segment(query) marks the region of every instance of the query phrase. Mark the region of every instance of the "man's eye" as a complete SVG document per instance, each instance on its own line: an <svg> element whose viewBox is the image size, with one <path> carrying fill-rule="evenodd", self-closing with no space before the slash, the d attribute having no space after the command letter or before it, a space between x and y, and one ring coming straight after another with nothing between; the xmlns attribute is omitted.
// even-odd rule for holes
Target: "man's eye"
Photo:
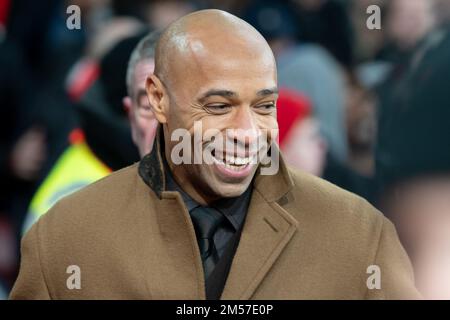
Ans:
<svg viewBox="0 0 450 320"><path fill-rule="evenodd" d="M145 105L141 105L138 107L139 111L139 112L144 113L148 113L152 112L152 108L147 104Z"/></svg>
<svg viewBox="0 0 450 320"><path fill-rule="evenodd" d="M151 111L151 107L148 105L143 104L143 105L140 106L140 109L147 111Z"/></svg>
<svg viewBox="0 0 450 320"><path fill-rule="evenodd" d="M216 114L223 114L228 112L231 108L231 106L227 104L209 104L211 105L206 105L205 108L207 111Z"/></svg>
<svg viewBox="0 0 450 320"><path fill-rule="evenodd" d="M145 105L140 105L138 108L138 113L141 117L150 118L154 116L152 108L147 104Z"/></svg>
<svg viewBox="0 0 450 320"><path fill-rule="evenodd" d="M263 104L255 106L255 107L259 112L266 113L271 113L276 107L275 103L265 103L267 104Z"/></svg>

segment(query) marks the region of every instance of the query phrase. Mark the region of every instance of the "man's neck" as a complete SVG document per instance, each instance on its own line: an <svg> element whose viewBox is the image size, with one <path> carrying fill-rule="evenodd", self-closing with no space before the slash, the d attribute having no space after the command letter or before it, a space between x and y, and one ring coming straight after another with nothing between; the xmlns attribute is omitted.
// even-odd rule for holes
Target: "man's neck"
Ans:
<svg viewBox="0 0 450 320"><path fill-rule="evenodd" d="M207 206L219 199L217 196L209 196L198 191L203 189L199 187L198 188L194 187L191 183L189 183L190 179L186 176L184 170L182 170L181 166L177 166L172 163L169 159L166 150L165 154L165 158L163 160L165 164L166 169L173 179L181 189L195 201L199 204L203 206Z"/></svg>

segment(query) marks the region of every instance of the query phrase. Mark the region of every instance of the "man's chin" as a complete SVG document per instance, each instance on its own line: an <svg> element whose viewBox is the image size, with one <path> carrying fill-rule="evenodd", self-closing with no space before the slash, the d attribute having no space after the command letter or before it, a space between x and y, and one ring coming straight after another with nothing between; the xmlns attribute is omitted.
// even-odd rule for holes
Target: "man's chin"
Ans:
<svg viewBox="0 0 450 320"><path fill-rule="evenodd" d="M234 185L232 190L232 188L222 188L225 190L221 190L220 193L217 194L218 199L231 198L239 197L240 196L247 190L248 187L249 186L236 188Z"/></svg>
<svg viewBox="0 0 450 320"><path fill-rule="evenodd" d="M252 181L257 169L257 165L253 165L252 169L245 175L241 175L237 176L224 174L220 171L213 165L209 165L202 168L198 175L202 177L203 183L209 189L209 193L215 197L212 197L217 199L224 198L232 198L237 197L243 194L248 188Z"/></svg>
<svg viewBox="0 0 450 320"><path fill-rule="evenodd" d="M208 181L210 189L216 194L217 198L231 198L238 197L244 193L248 188L252 180L251 176L246 178L239 181L226 181L219 179L212 179ZM214 185L211 185L211 181L215 181Z"/></svg>

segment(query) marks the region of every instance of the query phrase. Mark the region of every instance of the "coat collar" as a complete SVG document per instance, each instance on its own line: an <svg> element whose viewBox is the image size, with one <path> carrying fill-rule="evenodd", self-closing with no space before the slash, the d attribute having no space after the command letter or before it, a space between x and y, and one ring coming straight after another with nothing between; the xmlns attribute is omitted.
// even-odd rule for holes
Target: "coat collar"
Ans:
<svg viewBox="0 0 450 320"><path fill-rule="evenodd" d="M165 168L163 160L164 152L164 140L162 126L160 125L157 130L157 133L154 145L151 152L142 158L139 164L138 172L143 181L151 188L160 199L162 198L162 193L167 190L166 181L164 172ZM293 188L293 182L286 165L280 154L279 161L279 169L275 175L261 175L261 168L258 169L255 174L255 178L253 187L257 190L261 191L263 198L270 202L273 202L278 200ZM278 148L275 144L272 148L276 148L275 152L279 152Z"/></svg>
<svg viewBox="0 0 450 320"><path fill-rule="evenodd" d="M162 198L162 193L166 188L166 184L164 170L163 154L162 153L164 149L164 143L163 139L162 126L158 125L157 132L154 144L151 152L143 157L139 163L138 172L143 181L151 188L160 199Z"/></svg>

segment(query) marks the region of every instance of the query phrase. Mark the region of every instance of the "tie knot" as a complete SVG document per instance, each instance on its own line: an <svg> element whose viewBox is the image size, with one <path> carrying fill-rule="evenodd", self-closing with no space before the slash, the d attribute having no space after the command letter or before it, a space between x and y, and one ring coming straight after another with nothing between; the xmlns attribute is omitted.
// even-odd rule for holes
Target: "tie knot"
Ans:
<svg viewBox="0 0 450 320"><path fill-rule="evenodd" d="M194 226L198 238L205 239L212 239L217 229L223 221L225 217L221 213L214 209L207 207L203 207L199 206L201 207L194 208L190 213Z"/></svg>

